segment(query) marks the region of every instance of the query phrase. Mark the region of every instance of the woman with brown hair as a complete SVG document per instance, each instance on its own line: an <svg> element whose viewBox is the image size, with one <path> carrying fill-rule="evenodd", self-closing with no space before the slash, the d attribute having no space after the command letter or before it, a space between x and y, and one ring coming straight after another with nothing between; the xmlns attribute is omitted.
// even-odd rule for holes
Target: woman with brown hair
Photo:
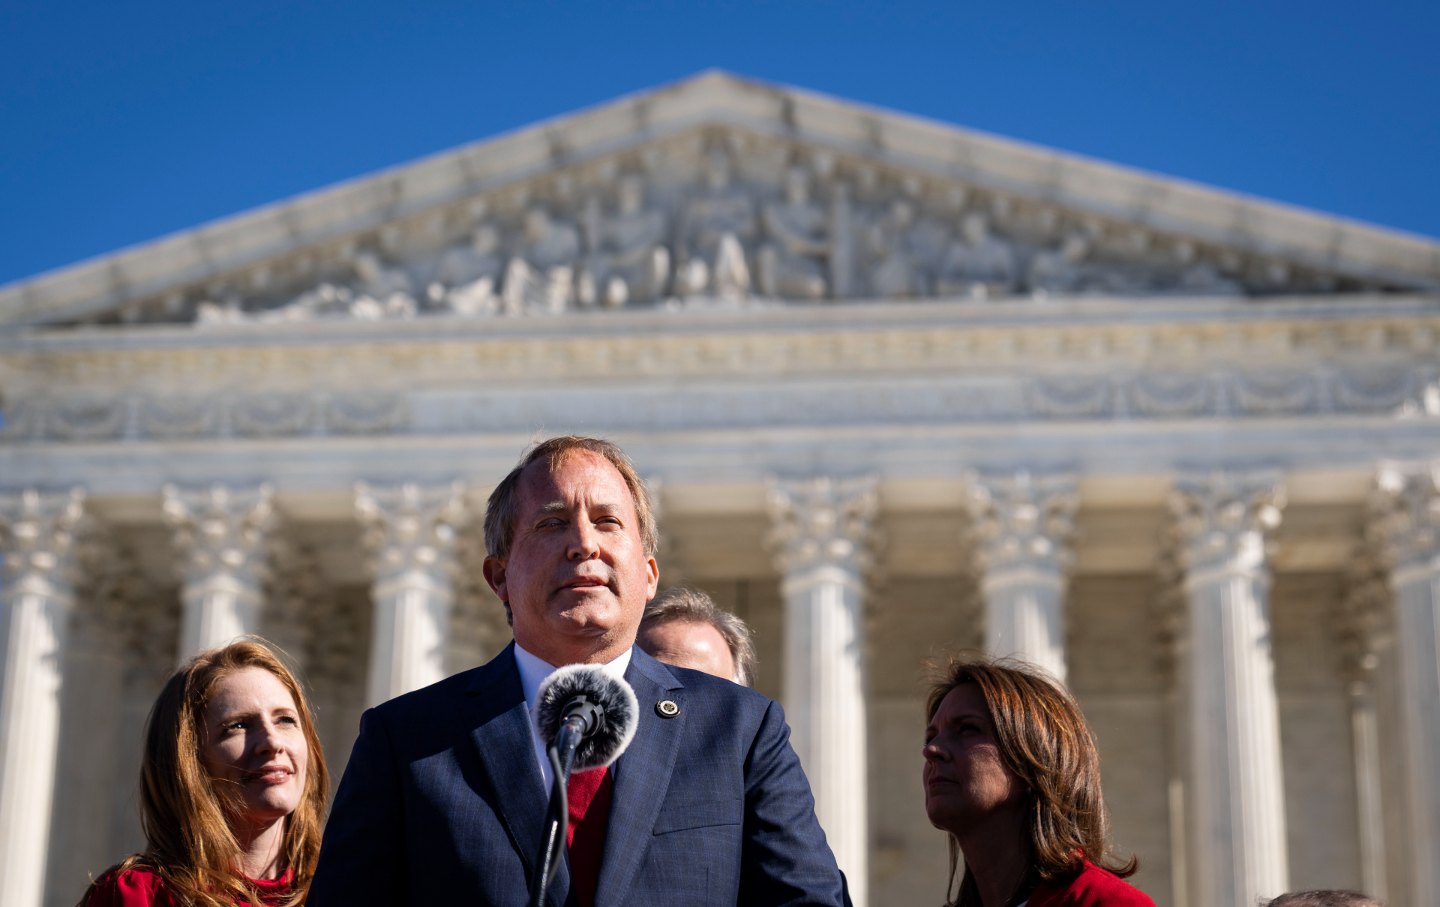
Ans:
<svg viewBox="0 0 1440 907"><path fill-rule="evenodd" d="M202 653L181 667L164 686L149 715L141 769L141 820L148 847L101 875L88 889L78 907L296 907L304 902L318 856L329 778L310 709L296 678L261 640L250 638Z"/></svg>
<svg viewBox="0 0 1440 907"><path fill-rule="evenodd" d="M928 818L949 836L951 864L946 907L1154 907L1151 899L1122 880L1136 871L1136 859L1118 860L1108 855L1108 822L1101 791L1098 753L1080 709L1072 697L1035 668L1017 660L952 659L939 670L928 696L923 775ZM964 855L964 875L952 900L958 857Z"/></svg>

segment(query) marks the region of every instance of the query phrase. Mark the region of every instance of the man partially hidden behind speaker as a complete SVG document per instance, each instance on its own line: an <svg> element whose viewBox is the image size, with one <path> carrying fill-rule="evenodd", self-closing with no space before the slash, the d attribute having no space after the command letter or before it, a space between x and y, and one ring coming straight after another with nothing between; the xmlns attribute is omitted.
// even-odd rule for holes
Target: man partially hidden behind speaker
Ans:
<svg viewBox="0 0 1440 907"><path fill-rule="evenodd" d="M570 778L570 836L567 856L547 894L551 905L839 905L846 902L843 880L814 814L813 800L778 704L743 687L697 672L666 668L633 645L645 603L657 589L656 533L648 494L625 454L612 443L592 438L559 437L537 445L491 494L485 518L485 577L511 614L514 642L489 663L366 711L329 821L308 903L312 907L372 905L524 905L541 838L551 772L532 713L540 683L560 665L596 664L625 679L637 694L639 718L634 740L614 764Z"/></svg>

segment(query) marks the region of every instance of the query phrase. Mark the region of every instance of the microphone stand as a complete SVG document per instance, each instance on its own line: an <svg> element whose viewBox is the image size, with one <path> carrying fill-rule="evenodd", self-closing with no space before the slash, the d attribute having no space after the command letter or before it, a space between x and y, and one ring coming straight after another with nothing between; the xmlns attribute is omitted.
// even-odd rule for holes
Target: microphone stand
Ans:
<svg viewBox="0 0 1440 907"><path fill-rule="evenodd" d="M544 907L546 892L557 868L561 850L568 832L568 797L567 784L576 750L583 736L585 725L584 717L574 715L562 722L553 744L546 749L552 772L552 784L542 840L542 848L531 882L531 896L530 907Z"/></svg>

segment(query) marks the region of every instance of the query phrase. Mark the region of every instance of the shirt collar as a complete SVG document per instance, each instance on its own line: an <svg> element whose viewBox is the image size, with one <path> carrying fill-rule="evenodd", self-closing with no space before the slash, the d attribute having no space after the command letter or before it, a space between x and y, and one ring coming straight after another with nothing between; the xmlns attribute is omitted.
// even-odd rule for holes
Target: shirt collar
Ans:
<svg viewBox="0 0 1440 907"><path fill-rule="evenodd" d="M526 704L533 714L537 700L539 686L559 667L550 664L516 643L514 649L516 660ZM622 679L631 661L632 649L627 647L621 654L611 661L601 666L604 671L614 677Z"/></svg>

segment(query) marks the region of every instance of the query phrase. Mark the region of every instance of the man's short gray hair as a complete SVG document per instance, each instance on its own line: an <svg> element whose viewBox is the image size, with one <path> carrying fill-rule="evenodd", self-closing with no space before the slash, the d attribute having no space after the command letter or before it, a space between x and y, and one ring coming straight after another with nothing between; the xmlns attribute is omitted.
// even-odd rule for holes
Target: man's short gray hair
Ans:
<svg viewBox="0 0 1440 907"><path fill-rule="evenodd" d="M750 628L741 618L716 606L710 596L703 591L683 586L677 586L666 590L646 605L639 633L644 633L647 628L679 621L710 624L725 639L735 665L735 682L745 686L753 685L756 660Z"/></svg>
<svg viewBox="0 0 1440 907"><path fill-rule="evenodd" d="M1269 902L1265 907L1385 907L1382 902L1367 895L1358 892L1345 890L1308 890L1283 894Z"/></svg>

